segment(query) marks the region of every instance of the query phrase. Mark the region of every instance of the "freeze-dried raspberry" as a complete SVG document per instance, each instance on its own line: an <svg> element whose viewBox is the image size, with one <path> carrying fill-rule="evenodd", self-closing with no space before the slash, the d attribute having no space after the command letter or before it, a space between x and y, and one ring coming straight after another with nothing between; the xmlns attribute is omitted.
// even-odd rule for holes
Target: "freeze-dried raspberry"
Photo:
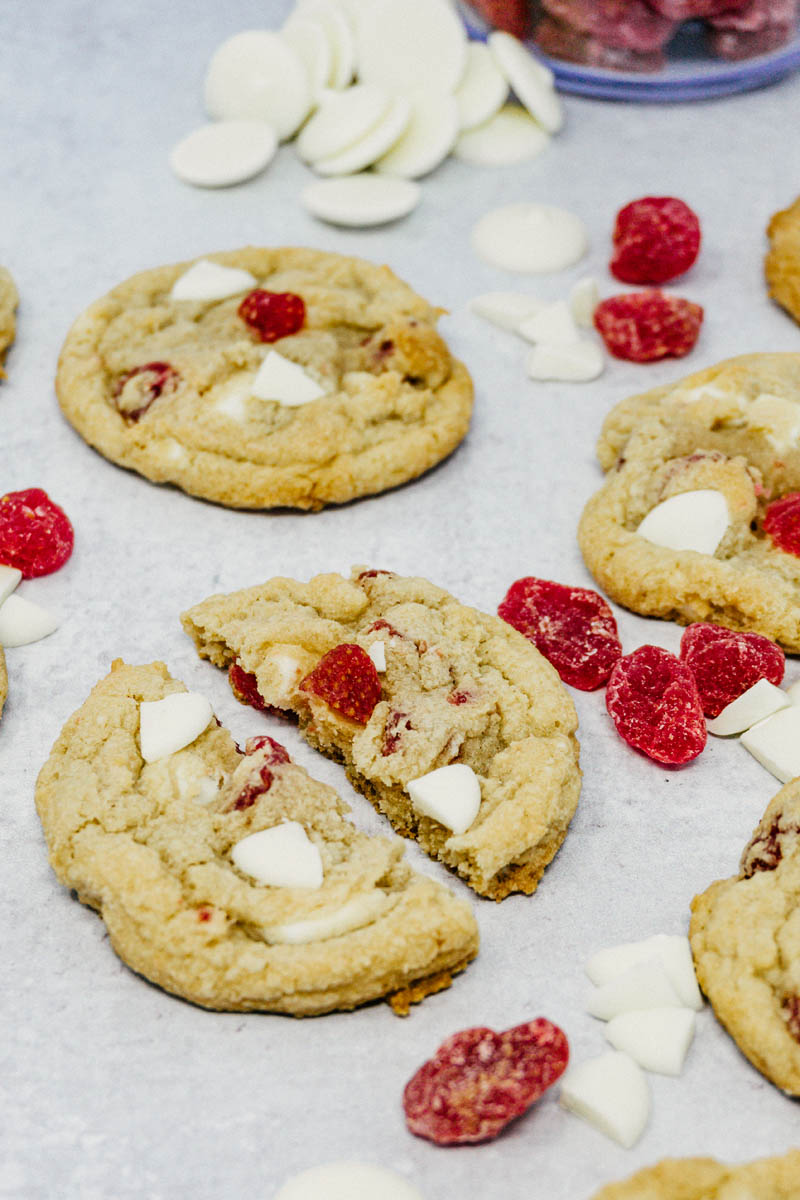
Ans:
<svg viewBox="0 0 800 1200"><path fill-rule="evenodd" d="M699 252L701 237L699 220L693 211L681 200L673 197L644 197L628 204L618 212L613 234L614 252L610 264L610 270L617 279L629 284L660 284L675 278L688 270L696 260Z"/></svg>
<svg viewBox="0 0 800 1200"><path fill-rule="evenodd" d="M795 1041L800 1042L800 999L797 995L787 994L782 998L782 1007L784 1011L788 1031Z"/></svg>
<svg viewBox="0 0 800 1200"><path fill-rule="evenodd" d="M534 577L526 577L514 582L498 608L498 615L533 642L542 655L550 661L565 682L582 690L593 690L605 683L622 652L615 619L609 606L601 596L589 589L570 587Z"/></svg>
<svg viewBox="0 0 800 1200"><path fill-rule="evenodd" d="M657 761L672 766L681 765L696 757L704 748L707 738L705 718L692 671L675 656L657 646L645 645L620 660L613 669L606 692L606 705L620 735L628 744Z"/></svg>
<svg viewBox="0 0 800 1200"><path fill-rule="evenodd" d="M376 667L367 653L358 645L345 643L337 646L322 657L315 667L300 683L300 690L323 699L337 714L361 724L366 724L381 695L381 683Z"/></svg>
<svg viewBox="0 0 800 1200"><path fill-rule="evenodd" d="M9 492L0 498L0 563L20 570L24 579L46 575L59 569L71 555L74 543L73 527L63 510L51 500L45 491L39 488L30 488L15 492Z"/></svg>
<svg viewBox="0 0 800 1200"><path fill-rule="evenodd" d="M484 1027L471 1028L453 1035L442 1044L433 1058L424 1063L405 1087L403 1101L408 1129L440 1145L481 1142L495 1137L510 1121L519 1116L561 1076L567 1065L569 1054L567 1038L559 1028L543 1017L500 1033Z"/></svg>
<svg viewBox="0 0 800 1200"><path fill-rule="evenodd" d="M238 315L257 335L261 342L272 342L297 333L305 324L306 308L303 299L294 293L276 293L261 289L255 289L246 296L238 308Z"/></svg>
<svg viewBox="0 0 800 1200"><path fill-rule="evenodd" d="M114 404L122 416L128 421L137 422L148 410L154 401L163 395L168 395L175 391L180 380L180 375L169 363L157 361L135 367L121 375L117 381L113 393Z"/></svg>
<svg viewBox="0 0 800 1200"><path fill-rule="evenodd" d="M241 791L230 806L230 811L240 811L252 806L258 798L268 792L274 779L273 768L289 762L290 756L284 747L269 736L260 735L248 739L245 745L245 755L250 755L266 748L268 752L261 759L253 776Z"/></svg>
<svg viewBox="0 0 800 1200"><path fill-rule="evenodd" d="M660 14L673 20L683 20L713 17L723 13L727 13L744 7L749 4L752 0L647 0L650 7Z"/></svg>
<svg viewBox="0 0 800 1200"><path fill-rule="evenodd" d="M404 731L412 731L414 727L407 713L395 710L387 717L382 738L381 755L385 757L393 754L401 743Z"/></svg>
<svg viewBox="0 0 800 1200"><path fill-rule="evenodd" d="M527 35L529 27L529 11L528 0L473 0L473 7L489 22L497 29L507 32L518 38L522 39Z"/></svg>
<svg viewBox="0 0 800 1200"><path fill-rule="evenodd" d="M236 661L229 668L228 675L230 687L235 697L239 702L253 707L262 712L269 712L270 708L259 693L255 674L246 672Z"/></svg>
<svg viewBox="0 0 800 1200"><path fill-rule="evenodd" d="M776 547L787 553L800 557L800 491L786 495L767 506L763 522L764 531Z"/></svg>
<svg viewBox="0 0 800 1200"><path fill-rule="evenodd" d="M619 358L637 362L648 362L667 357L682 357L692 349L698 337L703 317L702 307L684 299L666 295L658 289L648 289L643 291L618 295L602 301L595 310L594 323L611 354Z"/></svg>
<svg viewBox="0 0 800 1200"><path fill-rule="evenodd" d="M714 718L730 703L763 678L776 685L782 681L785 668L785 654L776 644L760 634L738 632L713 624L693 623L682 634L679 657L693 672L704 713L709 718Z"/></svg>

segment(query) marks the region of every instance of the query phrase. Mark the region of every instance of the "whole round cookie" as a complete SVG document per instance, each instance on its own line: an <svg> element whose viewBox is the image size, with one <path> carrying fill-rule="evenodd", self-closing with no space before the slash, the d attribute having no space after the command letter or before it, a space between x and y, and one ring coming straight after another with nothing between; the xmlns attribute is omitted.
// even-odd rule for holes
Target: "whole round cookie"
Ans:
<svg viewBox="0 0 800 1200"><path fill-rule="evenodd" d="M56 877L102 915L114 949L129 966L163 988L203 1007L228 1010L264 1010L301 1016L351 1007L386 996L400 1013L428 993L446 986L477 952L477 927L469 907L439 884L413 872L403 860L402 842L360 834L346 817L348 809L332 789L314 780L270 737L250 738L243 752L205 707L206 727L187 746L144 761L145 722L161 736L175 713L144 711L143 704L176 699L186 692L161 663L130 667L118 661L66 724L36 782L36 802ZM293 855L314 866L317 876L274 878L276 855L282 872ZM280 848L268 851L272 882L263 873L264 838L273 845L276 831Z"/></svg>
<svg viewBox="0 0 800 1200"><path fill-rule="evenodd" d="M157 482L171 482L189 493L233 507L260 508L279 506L313 509L382 491L418 476L450 454L467 434L474 395L467 368L452 357L434 325L441 314L386 268L358 259L309 249L252 247L142 272L115 288L77 319L62 348L56 382L60 406L77 431L104 456Z"/></svg>
<svg viewBox="0 0 800 1200"><path fill-rule="evenodd" d="M319 575L306 584L282 577L229 595L216 595L189 610L182 619L201 656L228 670L232 689L245 702L296 713L303 736L325 754L344 763L350 780L403 835L417 840L427 852L460 874L477 893L499 900L513 892L532 893L566 835L580 792L576 713L555 670L527 639L505 622L465 606L427 580L397 576L391 572L354 568L350 581L337 574ZM451 768L444 778L445 800L458 802L472 787L475 806L466 822L457 822L413 797L408 787L442 768Z"/></svg>
<svg viewBox="0 0 800 1200"><path fill-rule="evenodd" d="M779 1087L791 1095L800 1096L800 780L793 780L776 794L744 850L738 875L716 882L693 900L690 938L698 981L719 1020L754 1066Z"/></svg>
<svg viewBox="0 0 800 1200"><path fill-rule="evenodd" d="M787 209L776 212L770 219L767 230L770 246L765 259L765 273L770 295L800 323L800 196Z"/></svg>
<svg viewBox="0 0 800 1200"><path fill-rule="evenodd" d="M793 1150L786 1154L740 1165L725 1165L709 1158L667 1159L653 1166L638 1171L627 1180L607 1185L598 1191L591 1200L757 1200L797 1200L800 1177L800 1151Z"/></svg>
<svg viewBox="0 0 800 1200"><path fill-rule="evenodd" d="M597 452L608 473L604 485L586 504L577 535L586 564L611 598L634 611L683 622L710 621L736 629L760 632L792 651L800 651L800 555L784 548L773 538L768 515L771 503L800 490L800 354L765 354L733 359L670 386L621 402L605 421ZM688 540L676 545L641 524L655 509L685 493L687 509L678 533ZM709 529L695 542L704 511L713 514ZM716 534L705 542L717 523Z"/></svg>
<svg viewBox="0 0 800 1200"><path fill-rule="evenodd" d="M12 277L6 269L0 266L0 379L5 374L2 368L5 352L14 340L16 329L15 313L18 303L18 293Z"/></svg>

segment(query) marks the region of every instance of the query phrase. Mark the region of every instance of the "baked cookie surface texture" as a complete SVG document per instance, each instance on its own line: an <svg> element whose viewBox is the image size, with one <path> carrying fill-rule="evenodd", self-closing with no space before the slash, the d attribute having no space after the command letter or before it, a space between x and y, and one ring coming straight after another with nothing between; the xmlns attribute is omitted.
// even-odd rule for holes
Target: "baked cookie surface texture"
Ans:
<svg viewBox="0 0 800 1200"><path fill-rule="evenodd" d="M768 224L767 233L770 245L765 261L765 273L770 296L793 316L800 323L800 196L786 209L775 213Z"/></svg>
<svg viewBox="0 0 800 1200"><path fill-rule="evenodd" d="M162 663L129 667L118 661L65 726L38 778L36 801L56 876L103 916L114 949L129 966L163 988L209 1009L264 1010L301 1016L351 1007L395 993L398 1011L447 983L477 953L477 929L470 908L438 883L412 872L404 861L401 841L360 834L346 817L347 808L332 789L312 779L269 737L249 739L245 754L213 718L197 739L180 751L146 763L140 749L140 705L185 692ZM322 869L320 886L271 886L239 868L233 851L246 837L292 821L318 850Z"/></svg>
<svg viewBox="0 0 800 1200"><path fill-rule="evenodd" d="M499 618L468 608L428 581L354 567L350 581L335 574L317 576L306 584L282 577L229 595L214 596L185 613L182 621L202 657L229 671L231 684L239 699L296 713L305 739L325 754L344 763L351 783L405 836L415 838L429 854L459 873L477 893L499 900L515 890L531 894L566 835L580 791L576 711L555 670L524 637ZM380 642L386 670L374 675L372 699L357 721L340 714L305 682L326 655L344 645L361 662L376 644ZM413 805L406 785L442 767L455 764L472 768L481 787L476 817L463 832L456 832Z"/></svg>
<svg viewBox="0 0 800 1200"><path fill-rule="evenodd" d="M434 326L440 313L386 268L353 258L307 249L247 248L139 273L90 306L71 328L60 356L56 387L63 413L83 437L105 457L156 482L171 482L189 493L233 507L258 508L281 506L314 509L382 491L414 478L450 454L467 434L474 390L465 366L453 359ZM232 294L220 299L181 299L172 289L197 268L235 272Z"/></svg>
<svg viewBox="0 0 800 1200"><path fill-rule="evenodd" d="M577 534L585 561L597 581L614 600L636 612L686 622L707 621L768 636L790 651L800 652L800 555L782 550L765 531L763 523L769 504L800 490L800 354L756 354L729 360L668 386L622 401L605 420L597 452L607 476L603 487L587 502ZM637 533L640 523L660 504L684 493L715 498L724 513L717 545L710 553L695 549L669 549Z"/></svg>
<svg viewBox="0 0 800 1200"><path fill-rule="evenodd" d="M5 373L2 368L6 350L14 341L16 330L15 314L18 303L18 293L12 277L6 269L0 266L0 379Z"/></svg>
<svg viewBox="0 0 800 1200"><path fill-rule="evenodd" d="M627 1180L608 1185L594 1195L593 1200L797 1200L800 1195L800 1151L794 1150L785 1155L768 1158L741 1165L725 1165L709 1158L669 1159L637 1172Z"/></svg>
<svg viewBox="0 0 800 1200"><path fill-rule="evenodd" d="M752 1064L776 1085L792 1095L800 1095L800 780L794 780L781 789L770 803L743 854L738 875L714 883L693 901L690 938L698 980L720 1021Z"/></svg>

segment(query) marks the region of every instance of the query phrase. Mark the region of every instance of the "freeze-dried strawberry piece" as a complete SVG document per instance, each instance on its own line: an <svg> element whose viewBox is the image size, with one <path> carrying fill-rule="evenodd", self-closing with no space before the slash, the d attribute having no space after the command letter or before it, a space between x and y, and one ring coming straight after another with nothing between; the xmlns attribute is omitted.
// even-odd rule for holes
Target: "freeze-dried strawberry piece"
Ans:
<svg viewBox="0 0 800 1200"><path fill-rule="evenodd" d="M782 681L785 668L785 657L781 648L764 636L754 633L742 633L712 624L694 623L687 627L681 638L680 658L693 672L704 713L709 718L714 718L730 703L763 678L776 685Z"/></svg>
<svg viewBox="0 0 800 1200"><path fill-rule="evenodd" d="M359 645L346 643L337 646L323 656L312 671L299 684L300 690L321 698L338 714L360 724L366 724L381 695L381 683L376 667L367 653Z"/></svg>
<svg viewBox="0 0 800 1200"><path fill-rule="evenodd" d="M496 28L509 33L518 38L523 38L527 35L529 27L529 11L528 0L473 0L473 7L489 22Z"/></svg>
<svg viewBox="0 0 800 1200"><path fill-rule="evenodd" d="M767 506L763 522L764 531L776 547L785 552L800 557L800 491L785 495Z"/></svg>
<svg viewBox="0 0 800 1200"><path fill-rule="evenodd" d="M127 421L136 422L145 414L156 399L175 391L180 380L180 374L167 362L155 361L134 368L121 375L117 381L112 395L116 408Z"/></svg>
<svg viewBox="0 0 800 1200"><path fill-rule="evenodd" d="M637 362L648 362L667 357L682 357L692 349L698 337L703 318L702 307L684 299L666 295L658 289L647 289L642 291L614 296L602 301L595 310L594 323L611 354L619 358Z"/></svg>
<svg viewBox="0 0 800 1200"><path fill-rule="evenodd" d="M582 690L593 690L604 684L622 653L615 617L606 601L593 590L567 586L534 577L525 577L513 583L498 609L498 615L533 642L542 655L550 661L563 681Z"/></svg>
<svg viewBox="0 0 800 1200"><path fill-rule="evenodd" d="M45 491L39 488L30 488L6 494L0 498L0 563L20 570L24 579L46 575L59 569L71 555L74 544L74 532L71 523L63 510L51 500Z"/></svg>
<svg viewBox="0 0 800 1200"><path fill-rule="evenodd" d="M255 674L246 672L236 661L229 668L228 675L230 687L235 697L239 702L253 707L262 712L269 712L270 708L259 693Z"/></svg>
<svg viewBox="0 0 800 1200"><path fill-rule="evenodd" d="M701 236L699 220L691 208L679 199L672 197L648 197L630 202L618 212L613 233L614 252L610 264L610 271L621 281L632 284L662 284L688 271L699 254Z"/></svg>
<svg viewBox="0 0 800 1200"><path fill-rule="evenodd" d="M646 0L650 7L664 16L676 21L683 20L714 17L719 14L726 13L742 8L749 4L751 0Z"/></svg>
<svg viewBox="0 0 800 1200"><path fill-rule="evenodd" d="M547 1019L539 1018L500 1033L484 1027L471 1028L453 1035L444 1041L433 1058L424 1063L404 1088L403 1103L408 1129L440 1145L481 1142L494 1138L508 1123L529 1108L564 1072L569 1058L568 1042L564 1033Z"/></svg>
<svg viewBox="0 0 800 1200"><path fill-rule="evenodd" d="M238 314L248 327L256 333L260 341L269 343L297 333L305 324L306 308L303 299L294 293L276 293L261 289L255 289L246 296L239 306Z"/></svg>
<svg viewBox="0 0 800 1200"><path fill-rule="evenodd" d="M387 717L382 738L381 754L384 758L394 753L402 741L403 733L415 729L408 714L400 711L395 710Z"/></svg>
<svg viewBox="0 0 800 1200"><path fill-rule="evenodd" d="M645 645L620 659L611 673L606 693L606 706L621 737L631 746L664 765L678 766L693 759L703 750L707 739L706 723L693 673L688 666L667 651L653 645Z"/></svg>
<svg viewBox="0 0 800 1200"><path fill-rule="evenodd" d="M290 756L284 747L269 736L260 735L248 739L245 745L245 755L252 755L266 748L266 754L262 755L253 776L241 791L230 806L230 811L241 811L253 805L258 798L268 792L274 779L273 768L289 762Z"/></svg>

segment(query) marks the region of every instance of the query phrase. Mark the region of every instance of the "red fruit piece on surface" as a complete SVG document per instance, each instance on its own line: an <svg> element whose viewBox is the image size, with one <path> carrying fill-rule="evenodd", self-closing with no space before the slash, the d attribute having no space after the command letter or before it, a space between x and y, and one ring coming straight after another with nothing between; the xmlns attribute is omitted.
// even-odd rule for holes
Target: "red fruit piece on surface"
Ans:
<svg viewBox="0 0 800 1200"><path fill-rule="evenodd" d="M763 522L764 531L777 548L787 553L800 557L800 491L786 495L767 506Z"/></svg>
<svg viewBox="0 0 800 1200"><path fill-rule="evenodd" d="M411 1132L441 1145L481 1142L494 1138L510 1121L519 1116L564 1073L569 1057L567 1038L559 1028L543 1017L500 1033L484 1027L467 1029L445 1040L433 1058L424 1063L404 1088L403 1102L407 1125Z"/></svg>
<svg viewBox="0 0 800 1200"><path fill-rule="evenodd" d="M62 509L51 500L45 491L39 488L30 488L6 494L0 498L0 563L20 570L24 579L46 575L59 569L71 555L74 544L74 532L70 521Z"/></svg>
<svg viewBox="0 0 800 1200"><path fill-rule="evenodd" d="M645 645L620 659L611 673L606 693L606 705L619 734L627 744L665 765L677 766L692 760L703 750L707 739L706 723L693 671L675 656L657 646Z"/></svg>
<svg viewBox="0 0 800 1200"><path fill-rule="evenodd" d="M610 270L617 279L630 284L660 284L675 278L688 270L698 257L701 239L700 224L695 213L682 200L672 197L644 197L630 203L621 209L617 215L613 234L614 252L610 264Z"/></svg>
<svg viewBox="0 0 800 1200"><path fill-rule="evenodd" d="M539 652L555 667L563 681L585 691L593 690L604 684L622 653L615 619L607 602L593 590L567 586L534 577L525 577L513 583L498 609L498 615L534 643Z"/></svg>
<svg viewBox="0 0 800 1200"><path fill-rule="evenodd" d="M704 314L702 307L679 297L668 296L656 288L643 291L618 295L602 301L595 310L594 323L611 354L622 359L638 362L650 362L666 357L682 357L692 349L698 337Z"/></svg>
<svg viewBox="0 0 800 1200"><path fill-rule="evenodd" d="M290 761L290 756L284 747L269 736L260 735L248 739L245 745L245 755L251 755L266 749L266 753L262 755L253 776L241 791L230 806L230 811L241 811L253 805L258 798L268 792L274 779L273 769Z"/></svg>
<svg viewBox="0 0 800 1200"><path fill-rule="evenodd" d="M293 293L276 293L261 289L255 289L246 296L239 306L238 315L258 337L261 342L272 342L297 333L305 324L306 308L303 298Z"/></svg>
<svg viewBox="0 0 800 1200"><path fill-rule="evenodd" d="M341 716L363 725L367 722L381 695L381 683L376 667L367 653L358 645L346 643L337 646L323 656L312 671L299 684L300 690L320 698Z"/></svg>
<svg viewBox="0 0 800 1200"><path fill-rule="evenodd" d="M169 363L157 361L138 366L126 372L118 379L113 392L113 399L116 407L123 417L132 422L137 422L148 410L155 400L164 395L168 395L175 391L180 380L180 375Z"/></svg>
<svg viewBox="0 0 800 1200"><path fill-rule="evenodd" d="M704 713L709 718L714 718L730 703L763 678L776 685L782 683L785 667L785 656L779 646L761 634L737 632L714 624L694 623L687 627L681 638L680 658L693 672Z"/></svg>

